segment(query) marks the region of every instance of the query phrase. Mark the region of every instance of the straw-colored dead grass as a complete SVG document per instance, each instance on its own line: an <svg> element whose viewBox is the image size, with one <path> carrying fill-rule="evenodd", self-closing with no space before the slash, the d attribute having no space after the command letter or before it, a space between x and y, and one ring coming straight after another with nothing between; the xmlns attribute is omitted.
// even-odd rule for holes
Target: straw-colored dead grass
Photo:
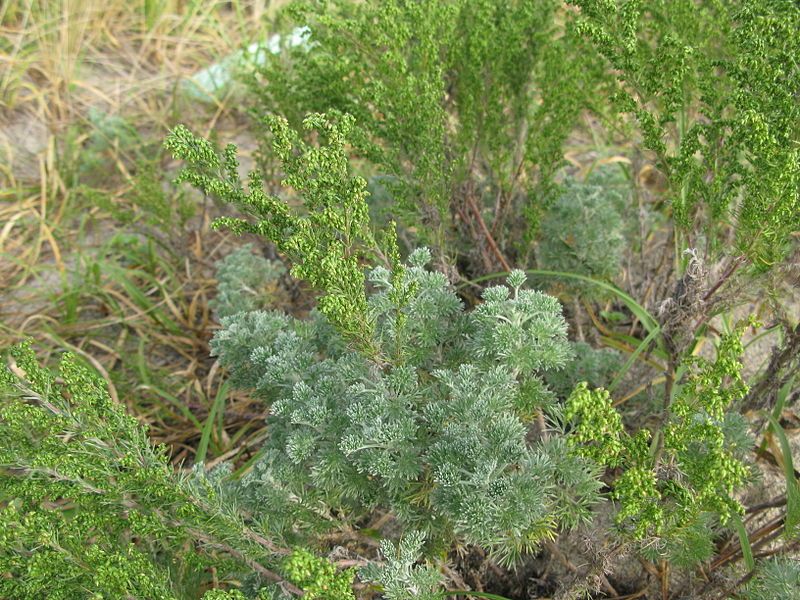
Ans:
<svg viewBox="0 0 800 600"><path fill-rule="evenodd" d="M82 356L110 381L112 394L151 424L154 439L171 445L177 462L192 457L199 443L207 445L212 460L244 458L261 435L261 408L242 396L228 392L217 364L209 356L208 341L216 325L206 303L214 293L213 263L229 249L228 239L209 231L210 213L205 205L188 225L161 232L132 227L138 236L120 237L129 230L82 192L88 181L94 194L103 194L113 206L127 206L136 177L137 157L157 147L167 128L179 118L204 131L215 130L240 141L247 135L232 98L199 107L177 93L180 82L249 41L262 36L280 3L267 0L204 1L164 0L13 0L0 4L0 348L26 337L34 337L47 355L68 348ZM139 133L132 147L113 139L99 155L101 166L87 177L83 168L88 145L99 132L92 111L122 119Z"/></svg>

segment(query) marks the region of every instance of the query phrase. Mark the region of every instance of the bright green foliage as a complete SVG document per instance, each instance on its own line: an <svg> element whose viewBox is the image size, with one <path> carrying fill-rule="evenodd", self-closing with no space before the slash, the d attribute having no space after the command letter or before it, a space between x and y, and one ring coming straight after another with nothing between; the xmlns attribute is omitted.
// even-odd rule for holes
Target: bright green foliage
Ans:
<svg viewBox="0 0 800 600"><path fill-rule="evenodd" d="M216 263L217 297L209 304L220 318L241 312L267 308L274 300L277 282L286 270L280 262L268 260L254 253L250 244L243 246Z"/></svg>
<svg viewBox="0 0 800 600"><path fill-rule="evenodd" d="M483 214L509 253L527 229L535 225L553 187L553 177L563 160L562 145L589 99L585 91L597 88L600 74L563 18L557 1L475 0L392 1L353 3L345 0L296 2L292 12L295 21L310 28L311 48L291 48L262 67L250 86L259 99L259 111L285 114L296 128L307 113L335 109L355 116L359 135L353 139L358 159L366 159L365 170L377 176L394 202L391 211L399 211L419 241L439 247L455 240L449 249L451 254L470 251L464 241L485 242L475 210ZM527 227L514 217L522 212L528 216Z"/></svg>
<svg viewBox="0 0 800 600"><path fill-rule="evenodd" d="M345 150L353 127L353 118L347 115L329 115L314 114L303 120L303 128L317 133L324 143L319 146L307 145L283 118L267 117L264 121L272 136L272 147L284 170L283 184L294 189L303 199L303 211L296 210L286 201L266 193L260 175L251 172L247 189L243 188L239 175L235 146L229 145L220 157L210 142L196 137L183 126L176 127L166 140L165 147L188 164L177 177L178 182L188 182L206 193L231 203L253 216L253 220L222 217L216 221L216 226L225 227L236 233L256 233L269 239L292 261L292 274L325 293L319 300L319 310L349 337L363 344L371 337L373 325L366 317L365 279L362 263L379 255L398 275L396 243L392 234L385 235L385 251L376 241L370 228L366 197L366 180L351 175Z"/></svg>
<svg viewBox="0 0 800 600"><path fill-rule="evenodd" d="M732 514L742 510L732 495L748 478L748 469L742 460L751 442L744 433L747 424L740 417L725 413L732 403L742 398L748 389L742 381L740 356L743 352L740 329L721 338L714 361L689 356L684 363L685 375L669 408L668 418L663 429L663 453L654 455L649 431L642 429L633 437L624 431L619 415L612 406L608 393L601 389L590 391L585 384L579 385L567 401L564 417L574 424L569 441L580 455L590 457L609 467L622 467L623 471L614 484L612 497L619 501L618 523L636 539L655 535L672 541L683 536L698 537L697 527L704 528L704 515L712 514L724 525Z"/></svg>
<svg viewBox="0 0 800 600"><path fill-rule="evenodd" d="M426 537L418 531L409 531L400 540L396 546L388 540L382 540L380 549L386 564L379 565L373 563L361 570L360 576L365 580L379 585L386 600L440 600L442 596L441 590L444 580L439 570L427 563L419 563Z"/></svg>
<svg viewBox="0 0 800 600"><path fill-rule="evenodd" d="M800 564L796 559L786 558L776 558L759 563L756 576L748 585L743 596L747 600L800 600Z"/></svg>
<svg viewBox="0 0 800 600"><path fill-rule="evenodd" d="M541 238L536 251L538 267L547 270L575 273L598 279L611 279L619 273L624 243L624 224L621 215L630 210L630 191L612 184L611 177L600 172L588 182L582 183L571 181L565 184L557 199L541 219ZM597 293L597 287L570 281L570 286L584 293Z"/></svg>
<svg viewBox="0 0 800 600"><path fill-rule="evenodd" d="M154 511L170 511L182 500L172 484L174 476L162 452L152 449L143 428L110 400L101 382L69 355L60 362L59 379L37 365L31 350L25 345L12 352L18 369L24 372L27 383L18 379L3 365L0 417L0 431L3 441L0 457L3 475L0 481L0 532L0 596L12 598L75 598L83 590L94 590L103 598L134 596L163 599L176 597L169 583L168 570L175 565L156 563L150 552L158 549L133 543L133 536L168 540L178 533L163 519L154 517Z"/></svg>
<svg viewBox="0 0 800 600"><path fill-rule="evenodd" d="M625 469L615 483L611 496L620 503L616 517L619 524L628 525L628 531L636 540L649 536L670 535L665 523L666 517L662 494L649 454L650 432L642 429L635 437L626 439L625 458L620 461Z"/></svg>
<svg viewBox="0 0 800 600"><path fill-rule="evenodd" d="M306 592L304 596L310 600L355 600L352 589L352 585L355 574L353 570L338 572L330 562L315 555L310 551L302 549L295 549L284 561L283 568L289 580Z"/></svg>
<svg viewBox="0 0 800 600"><path fill-rule="evenodd" d="M586 383L580 383L567 400L564 414L565 420L577 422L570 438L571 444L576 445L580 454L587 456L599 462L614 467L624 447L622 439L624 431L620 414L613 408L609 393L602 389L589 390Z"/></svg>
<svg viewBox="0 0 800 600"><path fill-rule="evenodd" d="M207 592L203 596L203 600L246 600L246 596L237 590L232 590L228 591L222 590L212 590Z"/></svg>
<svg viewBox="0 0 800 600"><path fill-rule="evenodd" d="M272 404L264 457L243 481L251 502L269 513L283 516L283 527L314 520L315 507L323 505L352 518L372 509L390 510L406 528L423 531L444 548L456 539L482 546L507 563L553 534L557 526L583 521L597 495L593 469L558 446L529 443L526 425L550 398L538 372L563 366L571 356L558 301L541 293L523 289L524 275L518 271L509 276L509 285L486 289L483 304L468 313L443 275L424 268L431 255L422 249L411 254L398 290L385 267L374 268L369 278L376 291L368 296L368 310L376 330L369 346L377 348L378 359L349 350L340 335L319 316L305 323L278 313L250 312L223 319L223 329L211 343L222 364L231 369L234 384L247 386Z"/></svg>
<svg viewBox="0 0 800 600"><path fill-rule="evenodd" d="M731 512L741 511L741 506L730 495L747 480L748 470L740 456L747 449L731 445L730 436L726 436L725 412L733 402L742 399L748 390L741 377L743 350L739 331L734 334L724 335L718 344L716 361L712 362L699 358L686 362L688 372L671 406L671 417L664 431L666 450L681 467L686 488L692 492L685 495L681 489L678 502L688 502L682 508L690 513L705 511L717 513L724 524Z"/></svg>
<svg viewBox="0 0 800 600"><path fill-rule="evenodd" d="M28 344L12 349L14 371L2 364L0 375L0 531L0 597L13 599L136 598L180 600L199 597L201 586L209 581L208 567L214 566L220 579L251 572L253 565L278 564L275 554L286 553L263 536L257 525L240 514L225 469L206 474L200 466L189 477L175 473L162 448L151 447L145 428L109 398L104 382L69 354L61 360L57 375L39 366ZM243 599L241 592L213 590L205 598Z"/></svg>
<svg viewBox="0 0 800 600"><path fill-rule="evenodd" d="M649 432L644 430L632 438L624 430L620 414L613 407L609 393L603 389L589 390L586 383L580 383L566 401L564 419L574 424L568 438L569 445L578 453L610 468L622 466L625 470L615 482L612 497L620 502L620 507L616 516L619 524L631 519L636 520L635 537L644 537L648 527L660 528L664 515L655 474L648 461L648 450Z"/></svg>
<svg viewBox="0 0 800 600"><path fill-rule="evenodd" d="M646 146L656 153L670 184L674 217L692 235L691 225L703 222L711 234L721 230L729 222L735 222L737 250L762 266L769 266L786 254L789 235L800 227L800 149L797 136L800 123L800 105L796 95L800 82L800 70L795 67L800 50L800 6L792 0L776 0L697 2L690 0L572 0L580 9L579 28L618 73L619 88L612 99L620 110L637 116Z"/></svg>

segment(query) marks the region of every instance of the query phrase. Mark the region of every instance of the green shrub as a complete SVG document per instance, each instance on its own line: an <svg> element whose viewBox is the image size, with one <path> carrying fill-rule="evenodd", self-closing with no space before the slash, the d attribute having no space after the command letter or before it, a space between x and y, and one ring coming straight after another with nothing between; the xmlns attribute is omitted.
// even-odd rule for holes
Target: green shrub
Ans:
<svg viewBox="0 0 800 600"><path fill-rule="evenodd" d="M400 296L410 297L402 307L391 300L397 294L385 269L375 269L370 278L379 291L368 298L368 310L376 323L374 346L380 349L381 362L351 351L321 317L306 323L275 313L243 313L227 318L211 345L223 365L231 368L235 384L248 386L272 405L264 456L244 482L256 505L286 516L286 525L314 514L311 507L322 504L352 519L372 509L391 511L405 526L424 531L440 545L458 539L491 549L501 561L510 561L550 535L558 525L556 488L561 468L581 471L581 460L562 465L550 456L557 446L526 443L526 421L535 417L548 395L537 372L563 364L569 357L564 324L556 300L519 287L524 278L516 277L511 285L487 289L482 306L467 314L442 275L424 269L428 254L418 251L409 259ZM573 487L577 510L585 517L595 498L590 473ZM403 328L396 327L396 313L403 315Z"/></svg>
<svg viewBox="0 0 800 600"><path fill-rule="evenodd" d="M175 598L167 572L178 564L154 560L160 551L174 552L174 548L163 547L186 536L168 522L189 506L174 485L175 476L162 451L151 448L144 429L110 400L101 381L69 355L62 360L58 378L36 364L32 351L24 346L14 351L15 365L24 378L18 378L4 364L0 373L2 404L0 427L4 441L0 457L3 473L0 487L2 543L0 547L0 596L20 598L74 598L83 590L94 590L102 597L121 597L131 594L156 598ZM138 537L156 541L154 547L134 541ZM163 512L164 518L154 516Z"/></svg>
<svg viewBox="0 0 800 600"><path fill-rule="evenodd" d="M377 237L371 228L366 201L366 180L350 173L345 148L350 141L354 124L352 116L335 113L329 116L318 114L308 116L302 125L306 130L316 132L325 143L318 146L306 144L283 118L267 117L264 121L271 134L273 152L283 166L285 184L292 187L302 197L304 211L294 210L287 201L264 191L262 178L255 172L250 173L249 184L245 189L240 179L235 147L230 144L220 156L209 141L198 138L182 126L176 127L164 144L175 156L188 162L176 181L190 183L206 193L231 203L255 217L255 221L224 217L217 220L215 226L228 228L237 233L254 233L270 239L292 262L291 274L325 293L318 299L320 311L349 338L366 345L375 326L367 319L364 262L377 257L393 270L394 277L402 277L393 226Z"/></svg>
<svg viewBox="0 0 800 600"><path fill-rule="evenodd" d="M356 126L351 155L365 176L373 177L393 213L411 233L416 243L432 246L438 263L441 252L452 259L467 258L471 271L486 272L508 267L511 257L527 255L541 215L555 190L555 176L563 161L562 146L584 108L589 106L604 77L571 28L569 19L555 1L473 0L414 2L394 0L387 2L302 2L292 5L291 19L310 28L310 48L290 47L261 67L249 85L256 99L258 114L275 113L285 116L297 129L307 113L336 110L354 115Z"/></svg>
<svg viewBox="0 0 800 600"><path fill-rule="evenodd" d="M741 377L741 331L721 337L715 362L697 358L691 352L704 328L686 331L705 287L703 265L695 255L659 321L611 285L604 288L626 303L651 333L623 368L606 352L582 349L583 360L557 384L562 398L576 378L618 379L650 342L667 368L664 407L655 427L626 432L608 394L578 385L562 407L544 381L558 382L558 372L570 363L572 352L558 302L544 294L523 289L524 273L512 270L506 285L487 288L474 310L467 310L444 274L427 268L431 253L418 249L402 262L392 223L375 234L367 208L368 184L351 167L352 148L370 156L363 129L349 115L335 111L307 116L302 123L309 135L299 136L282 117L268 117L263 160L275 166L303 203L265 192L260 174L252 173L247 188L241 183L233 146L219 156L209 143L178 127L166 146L188 165L178 178L244 210L247 219L220 218L217 226L264 235L292 261L292 274L308 281L320 294L319 312L301 321L276 312L248 311L226 316L211 346L237 387L250 390L270 406L269 431L262 454L241 484L243 505L269 513L269 531L290 544L307 544L321 528L356 523L376 511L396 518L399 534L425 536L424 556L429 560L455 545L472 544L487 550L492 558L509 565L562 529L588 523L599 495L602 469L616 470L609 498L617 502L616 520L620 537L637 542L644 555L654 560L668 556L684 566L707 558L714 549L705 542L742 510L732 494L746 483L749 471L742 459L750 446L744 420L728 410L748 392ZM554 236L539 245L542 258L578 277L611 278L617 269L626 224L620 215L630 203L624 186L599 174L585 184L570 184L542 225ZM557 244L560 226L582 235L575 253L567 254ZM394 593L401 597L412 573L406 573Z"/></svg>
<svg viewBox="0 0 800 600"><path fill-rule="evenodd" d="M176 155L190 158L190 165L180 177L256 213L254 221L219 221L237 231L256 231L270 235L279 248L288 248L297 262L292 271L316 285L323 294L319 314L304 322L278 313L246 312L226 317L211 346L238 386L249 388L272 406L264 455L243 482L253 505L268 509L287 528L314 517L318 505L352 519L374 509L389 511L407 528L425 532L435 545L446 548L457 539L485 547L499 560L510 563L552 534L560 524L572 525L586 519L597 490L595 473L579 460L565 461L559 441L530 445L525 423L539 416L551 396L541 378L542 372L563 367L571 357L561 308L554 298L522 288L526 278L520 271L510 274L507 285L485 289L482 304L468 312L443 274L425 268L431 257L426 249L413 252L406 263L395 262L392 235L384 235L390 249L383 250L372 235L363 205L363 181L348 174L343 135L351 123L314 116L305 121L327 133L327 143L315 148L300 141L279 121L273 121L274 145L294 188L304 192L306 213L291 217L287 204L276 197L265 197L254 178L248 191L242 191L233 168L220 179L204 175L223 161L185 130L177 130L167 143ZM348 220L349 200L335 204L329 190L351 190L358 221ZM352 261L319 262L319 247L337 248L331 257L353 257ZM387 262L373 267L366 283L358 259ZM292 140L306 162L299 164L287 140ZM227 150L226 160L233 164L233 150Z"/></svg>
<svg viewBox="0 0 800 600"><path fill-rule="evenodd" d="M443 597L440 589L444 582L441 573L429 563L419 564L425 541L424 535L419 532L410 531L396 545L385 539L381 544L381 553L387 564L382 565L372 564L362 570L361 575L366 580L380 585L385 597L389 600L439 600Z"/></svg>
<svg viewBox="0 0 800 600"><path fill-rule="evenodd" d="M798 489L789 445L777 420L792 396L797 324L784 324L780 351L771 354L755 399L743 376L744 328L711 322L744 295L730 284L742 263L762 271L787 258L800 225L799 106L800 7L789 0L717 1L669 0L574 0L567 9L554 0L347 1L294 4L294 19L311 27L310 44L285 49L252 74L261 146L258 169L243 182L234 146L222 150L178 125L164 145L185 166L177 179L238 208L242 216L218 218L214 226L269 239L297 277L317 293L317 309L302 319L266 309L283 268L243 247L218 264L219 290L213 306L222 324L210 344L232 385L262 400L267 424L256 455L244 465L178 470L147 439L147 431L107 395L102 381L69 354L56 375L38 366L28 345L17 347L0 377L0 593L9 598L228 598L352 600L362 583L376 586L386 599L441 598L454 575L446 560L470 552L513 568L542 546L559 555L552 541L562 530L577 529L600 558L587 570L563 561L583 581L572 591L600 586L618 596L604 574L618 553L633 548L658 567L664 596L671 567L688 570L718 552L717 538L735 529L749 573L736 584L752 599L791 595L798 570L785 558L756 565L741 515L740 493L752 475L747 456L755 444L739 406L768 406L787 479L785 537L796 534ZM675 227L659 235L676 279L670 297L634 298L613 285L632 242L633 185L605 169L579 183L563 169L563 143L588 109L607 126L628 125L614 113L632 114L666 181L666 192L646 210L673 216ZM554 270L577 302L590 294L608 305L600 315L626 310L634 317L625 331L600 323L601 341L629 354L569 341L559 300L526 287L526 273L510 268L534 257L539 278ZM133 193L145 225L166 228L189 217L188 204L170 202L153 170L143 170ZM611 396L637 362L663 397L656 408ZM453 285L460 275L499 271L506 280L471 298ZM359 555L360 579L320 555L332 546ZM604 499L615 524L610 531L593 518ZM104 124L120 140L131 133L121 121ZM703 341L714 340L714 357L702 355Z"/></svg>
<svg viewBox="0 0 800 600"><path fill-rule="evenodd" d="M687 536L684 545L696 537L709 536L706 518L713 515L723 526L732 516L744 510L732 494L746 483L749 470L743 459L753 443L747 436L747 424L739 414L727 411L746 394L747 388L742 379L740 358L743 351L740 329L720 339L714 361L693 357L687 358L680 369L684 376L677 382L678 390L666 410L664 421L651 437L651 431L643 428L631 436L624 430L619 413L613 408L608 392L602 389L589 390L586 384L579 385L567 400L564 417L575 425L568 438L578 453L611 468L621 467L622 471L615 482L611 496L620 503L616 520L623 532L638 540L657 537L674 542ZM710 548L699 547L694 561L708 558Z"/></svg>
<svg viewBox="0 0 800 600"><path fill-rule="evenodd" d="M744 596L748 600L770 600L780 598L788 600L798 600L800 596L800 566L795 559L783 558L778 558L763 562L759 573L747 587Z"/></svg>
<svg viewBox="0 0 800 600"><path fill-rule="evenodd" d="M585 183L568 181L550 209L542 216L541 239L537 246L536 256L538 267L547 270L573 273L603 280L611 280L619 274L625 240L625 225L622 215L631 210L630 193L620 186L613 185L611 176L601 172ZM597 295L597 288L587 283L568 282L569 286L581 295Z"/></svg>
<svg viewBox="0 0 800 600"><path fill-rule="evenodd" d="M206 474L201 468L182 475L168 462L164 449L151 446L146 429L109 397L104 382L70 354L62 358L57 375L39 366L28 344L11 350L12 364L0 366L0 504L0 595L5 598L145 598L174 600L199 597L211 583L208 569L213 567L220 580L234 582L243 574L265 581L280 579L281 555L290 553L266 539L256 524L239 511L223 472ZM212 590L204 598L245 598L237 591Z"/></svg>
<svg viewBox="0 0 800 600"><path fill-rule="evenodd" d="M577 28L591 41L617 75L618 86L611 99L618 111L634 115L640 127L645 147L654 152L669 183L668 199L675 219L688 245L694 245L702 230L708 235L709 252L715 255L728 250L731 225L735 236L734 253L745 255L758 268L768 268L787 255L791 245L791 235L800 225L800 155L796 142L800 113L796 93L800 83L800 71L795 67L800 50L800 7L791 0L695 2L691 0L570 0L580 9Z"/></svg>

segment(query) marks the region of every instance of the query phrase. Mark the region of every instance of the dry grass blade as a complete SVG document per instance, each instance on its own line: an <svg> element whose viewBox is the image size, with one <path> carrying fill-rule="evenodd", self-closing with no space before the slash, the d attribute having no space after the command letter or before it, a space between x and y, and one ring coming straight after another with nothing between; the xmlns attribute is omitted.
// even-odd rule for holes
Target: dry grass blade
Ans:
<svg viewBox="0 0 800 600"><path fill-rule="evenodd" d="M263 20L283 2L208 2L64 0L10 0L0 5L0 32L9 42L0 64L0 347L30 336L76 352L110 381L113 394L151 424L153 438L173 444L176 455L191 456L200 441L203 422L208 418L209 398L217 398L225 381L209 355L208 341L215 327L207 302L214 295L213 262L230 248L225 238L208 232L208 217L201 219L192 233L172 231L162 235L167 242L147 255L110 246L119 225L106 210L94 205L81 189L88 184L114 206L125 206L135 182L138 156L157 146L179 110L184 119L196 118L207 130L224 122L231 127L230 137L240 136L241 122L225 103L190 107L175 93L178 83L263 33ZM230 394L206 442L209 456L249 456L252 440L259 436L261 408L239 394ZM129 142L107 123L120 123L139 133ZM95 149L101 168L93 174L88 149Z"/></svg>

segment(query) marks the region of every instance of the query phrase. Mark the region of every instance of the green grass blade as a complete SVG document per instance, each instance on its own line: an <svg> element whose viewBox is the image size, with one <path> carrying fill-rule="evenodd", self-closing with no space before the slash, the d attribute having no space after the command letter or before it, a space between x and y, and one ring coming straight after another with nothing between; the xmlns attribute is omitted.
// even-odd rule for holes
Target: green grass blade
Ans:
<svg viewBox="0 0 800 600"><path fill-rule="evenodd" d="M137 390L151 392L171 405L187 420L195 426L198 431L204 426L189 409L185 402L164 390L151 384L138 386Z"/></svg>
<svg viewBox="0 0 800 600"><path fill-rule="evenodd" d="M578 280L592 284L605 290L616 296L640 321L647 331L651 333L659 328L658 320L652 315L639 303L631 296L613 284L586 276L574 273L542 270L526 270L527 274L539 276L569 278Z"/></svg>
<svg viewBox="0 0 800 600"><path fill-rule="evenodd" d="M199 442L195 458L195 463L201 463L205 461L212 433L217 415L221 415L224 411L224 405L227 398L229 383L226 381L219 387L202 430L200 442Z"/></svg>
<svg viewBox="0 0 800 600"><path fill-rule="evenodd" d="M640 354L645 351L660 332L660 327L657 327L639 344L616 375L607 388L610 393L614 391Z"/></svg>
<svg viewBox="0 0 800 600"><path fill-rule="evenodd" d="M783 458L783 465L786 482L787 508L785 523L785 531L788 536L794 537L800 534L800 486L795 475L790 445L783 430L775 416L769 415L769 421L772 429L779 441Z"/></svg>
<svg viewBox="0 0 800 600"><path fill-rule="evenodd" d="M772 417L775 421L779 420L789 396L789 395L794 388L795 378L793 375L778 391L776 397L776 403L772 412Z"/></svg>
<svg viewBox="0 0 800 600"><path fill-rule="evenodd" d="M731 517L731 521L738 535L740 542L744 561L749 571L755 570L755 561L747 532L739 514L735 514Z"/></svg>
<svg viewBox="0 0 800 600"><path fill-rule="evenodd" d="M603 345L617 350L623 354L631 354L643 340L622 334L615 333L613 337L604 335L599 336L599 340ZM668 361L668 357L664 351L657 347L651 349L649 353L640 359L645 363L659 371L663 371L666 369L665 365ZM653 359L659 359L661 362Z"/></svg>
<svg viewBox="0 0 800 600"><path fill-rule="evenodd" d="M172 334L179 335L185 332L179 324L169 317L167 313L154 303L138 285L132 281L131 276L135 275L149 281L156 287L160 287L154 278L143 272L132 273L114 263L101 263L103 271L110 279L122 288L131 302L141 310L143 314L148 315Z"/></svg>
<svg viewBox="0 0 800 600"><path fill-rule="evenodd" d="M144 20L147 32L151 31L162 15L164 9L163 4L163 0L144 0L143 9Z"/></svg>

